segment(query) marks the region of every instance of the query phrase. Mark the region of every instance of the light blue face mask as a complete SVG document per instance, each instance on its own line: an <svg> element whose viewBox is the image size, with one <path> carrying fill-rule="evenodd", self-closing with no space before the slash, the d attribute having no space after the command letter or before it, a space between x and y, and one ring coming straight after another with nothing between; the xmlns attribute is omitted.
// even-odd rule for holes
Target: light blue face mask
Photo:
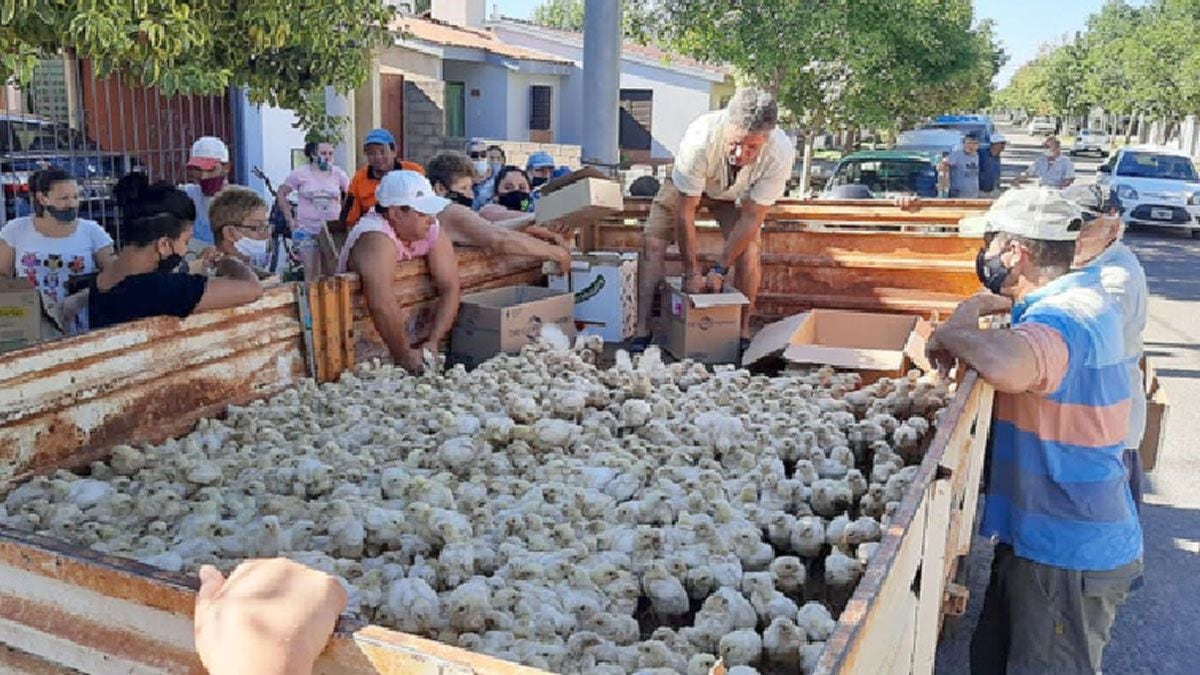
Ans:
<svg viewBox="0 0 1200 675"><path fill-rule="evenodd" d="M331 164L323 158L318 157L316 161L317 168L322 171L326 171L330 169Z"/></svg>

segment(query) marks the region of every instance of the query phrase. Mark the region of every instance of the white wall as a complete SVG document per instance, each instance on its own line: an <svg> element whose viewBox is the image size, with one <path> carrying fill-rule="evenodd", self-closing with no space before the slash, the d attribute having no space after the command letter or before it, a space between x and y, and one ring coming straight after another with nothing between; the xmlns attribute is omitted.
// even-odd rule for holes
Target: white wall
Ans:
<svg viewBox="0 0 1200 675"><path fill-rule="evenodd" d="M509 138L507 121L509 92L508 83L509 72L501 67L484 63L452 60L444 60L442 66L442 79L446 82L463 82L465 87L465 137L500 138ZM479 90L479 96L472 96L472 90Z"/></svg>
<svg viewBox="0 0 1200 675"><path fill-rule="evenodd" d="M529 140L530 87L536 85L550 86L552 90L551 99L552 108L551 125L552 143L579 143L564 140L560 131L562 96L561 76L549 75L539 75L517 72L510 72L508 77L507 132L504 137L510 140L521 141Z"/></svg>
<svg viewBox="0 0 1200 675"><path fill-rule="evenodd" d="M651 153L654 158L667 158L674 155L686 127L692 120L710 110L712 82L667 68L653 66L623 58L621 64L620 88L653 90L653 111L651 131L654 142ZM581 142L582 129L587 117L582 108L582 46L571 45L506 27L502 24L489 25L500 40L506 43L538 50L572 60L577 64L571 75L564 78L560 100L556 107L561 113L561 124L556 125L556 142L577 144Z"/></svg>
<svg viewBox="0 0 1200 675"><path fill-rule="evenodd" d="M257 130L262 140L262 162L261 167L276 189L281 185L283 181L292 170L291 159L292 149L303 150L306 132L293 126L297 120L295 114L289 109L262 106L260 110L261 129ZM349 173L353 173L354 167L343 167ZM255 129L248 129L247 134L254 133Z"/></svg>

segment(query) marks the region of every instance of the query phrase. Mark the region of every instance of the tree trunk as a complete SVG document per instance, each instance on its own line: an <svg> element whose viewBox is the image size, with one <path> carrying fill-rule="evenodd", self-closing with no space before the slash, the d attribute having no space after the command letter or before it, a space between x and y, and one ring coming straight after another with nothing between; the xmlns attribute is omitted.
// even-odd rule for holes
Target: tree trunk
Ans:
<svg viewBox="0 0 1200 675"><path fill-rule="evenodd" d="M1130 111L1129 121L1126 127L1125 134L1125 145L1130 145L1135 123L1138 118L1138 114L1136 110Z"/></svg>
<svg viewBox="0 0 1200 675"><path fill-rule="evenodd" d="M806 131L802 137L803 149L801 172L798 191L801 199L807 198L810 189L813 154L813 148L815 141L814 133Z"/></svg>

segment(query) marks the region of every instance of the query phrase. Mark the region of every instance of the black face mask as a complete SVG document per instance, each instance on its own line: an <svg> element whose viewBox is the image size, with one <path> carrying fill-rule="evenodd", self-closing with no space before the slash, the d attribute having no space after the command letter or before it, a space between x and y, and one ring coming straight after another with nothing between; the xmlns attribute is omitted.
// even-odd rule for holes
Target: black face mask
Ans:
<svg viewBox="0 0 1200 675"><path fill-rule="evenodd" d="M531 179L531 187L536 188L548 182L548 179L544 177L535 177Z"/></svg>
<svg viewBox="0 0 1200 675"><path fill-rule="evenodd" d="M45 206L46 213L56 220L62 223L70 223L76 220L79 210L75 207L60 208L49 206Z"/></svg>
<svg viewBox="0 0 1200 675"><path fill-rule="evenodd" d="M163 259L160 255L160 260L156 271L166 273L171 273L177 271L183 261L183 256L177 253L173 253Z"/></svg>
<svg viewBox="0 0 1200 675"><path fill-rule="evenodd" d="M983 285L994 294L1000 294L1001 288L1011 272L1010 268L1005 267L999 255L989 258L985 256L985 250L981 249L977 254L976 267L977 276Z"/></svg>
<svg viewBox="0 0 1200 675"><path fill-rule="evenodd" d="M467 208L473 208L473 199L456 191L447 191L444 197L455 203L459 204Z"/></svg>
<svg viewBox="0 0 1200 675"><path fill-rule="evenodd" d="M530 193L522 191L514 191L498 196L497 201L499 204L510 210L523 212L528 210Z"/></svg>

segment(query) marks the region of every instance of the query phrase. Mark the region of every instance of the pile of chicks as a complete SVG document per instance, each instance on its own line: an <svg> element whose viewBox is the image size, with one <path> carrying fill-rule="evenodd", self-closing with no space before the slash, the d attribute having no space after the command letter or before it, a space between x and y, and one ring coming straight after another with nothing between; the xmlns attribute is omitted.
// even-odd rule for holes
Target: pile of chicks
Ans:
<svg viewBox="0 0 1200 675"><path fill-rule="evenodd" d="M573 346L560 336L493 359L469 372L459 367L412 377L389 365L370 364L332 384L303 383L268 400L228 409L224 420L202 420L188 436L143 448L120 446L83 476L64 471L31 480L8 493L0 510L2 525L52 536L168 570L193 573L205 562L228 570L247 557L286 556L343 579L355 618L559 673L706 673L718 658L737 673L809 673L908 486L952 385L915 372L862 387L859 375L824 369L773 377L685 362L665 364L654 347L635 360L620 351L611 369L594 365L603 343L581 337Z"/></svg>

